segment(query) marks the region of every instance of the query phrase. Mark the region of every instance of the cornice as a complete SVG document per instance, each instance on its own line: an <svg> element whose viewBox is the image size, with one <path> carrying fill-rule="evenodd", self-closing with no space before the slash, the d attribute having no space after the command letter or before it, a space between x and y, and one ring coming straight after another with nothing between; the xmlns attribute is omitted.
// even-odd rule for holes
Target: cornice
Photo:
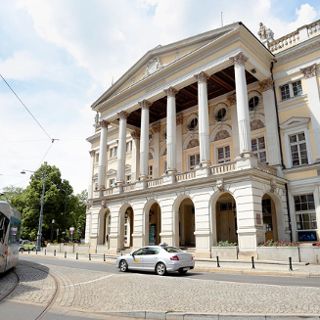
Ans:
<svg viewBox="0 0 320 320"><path fill-rule="evenodd" d="M302 57L306 55L314 52L320 50L320 35L312 38L308 40L281 52L275 55L276 61L277 59L277 64L289 62L289 61Z"/></svg>

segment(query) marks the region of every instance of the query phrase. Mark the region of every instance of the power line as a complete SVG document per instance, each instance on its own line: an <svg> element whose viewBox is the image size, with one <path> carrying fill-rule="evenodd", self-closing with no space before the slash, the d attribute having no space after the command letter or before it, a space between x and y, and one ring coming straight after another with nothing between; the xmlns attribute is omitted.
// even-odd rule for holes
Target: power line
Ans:
<svg viewBox="0 0 320 320"><path fill-rule="evenodd" d="M55 139L51 138L51 136L49 134L41 124L32 113L22 100L2 75L0 72L0 75L3 80L8 87L16 97L25 109L29 114L42 130L48 137L52 142L53 143Z"/></svg>

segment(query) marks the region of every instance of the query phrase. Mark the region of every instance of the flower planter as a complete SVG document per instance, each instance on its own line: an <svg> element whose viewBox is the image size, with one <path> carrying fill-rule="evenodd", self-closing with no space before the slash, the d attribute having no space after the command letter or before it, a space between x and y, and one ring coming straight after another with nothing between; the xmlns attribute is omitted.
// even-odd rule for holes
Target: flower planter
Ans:
<svg viewBox="0 0 320 320"><path fill-rule="evenodd" d="M214 258L219 255L219 259L237 259L237 254L238 250L237 246L215 246L213 247L212 248L212 258Z"/></svg>

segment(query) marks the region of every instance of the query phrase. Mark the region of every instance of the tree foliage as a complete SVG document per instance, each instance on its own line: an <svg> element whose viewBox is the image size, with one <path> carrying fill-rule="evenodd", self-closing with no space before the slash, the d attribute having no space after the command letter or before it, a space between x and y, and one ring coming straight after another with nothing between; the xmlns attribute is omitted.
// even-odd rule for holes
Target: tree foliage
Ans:
<svg viewBox="0 0 320 320"><path fill-rule="evenodd" d="M85 218L85 213L87 197L86 190L79 195L73 195L73 188L67 180L61 178L60 170L56 167L44 163L39 169L32 174L29 184L25 190L20 188L8 187L4 189L5 196L22 214L22 231L21 238L35 240L37 236L41 197L43 186L45 191L44 196L43 218L42 233L43 240L68 240L70 235L69 228L74 226L75 230L73 239L79 239L84 236Z"/></svg>

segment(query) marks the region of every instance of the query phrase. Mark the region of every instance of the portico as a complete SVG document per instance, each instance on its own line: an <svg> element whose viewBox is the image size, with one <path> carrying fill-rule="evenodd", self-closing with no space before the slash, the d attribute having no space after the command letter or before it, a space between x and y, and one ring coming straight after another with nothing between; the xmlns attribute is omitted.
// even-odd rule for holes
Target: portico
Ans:
<svg viewBox="0 0 320 320"><path fill-rule="evenodd" d="M259 83L269 81L271 75L269 69L272 54L257 41L255 51L245 44L252 35L241 25L232 25L231 29L222 28L220 32L208 34L197 39L190 39L173 47L156 49L140 60L137 64L93 105L101 120L98 189L92 196L92 215L101 200L105 200L111 220L108 252L115 253L127 246L123 241L125 223L123 208L132 208L132 214L125 213L132 221L126 228L132 234L125 237L130 247L139 247L155 241L180 246L195 247L195 255L210 257L212 248L220 241L236 242L243 255L255 254L257 245L265 241L265 231L263 226L262 197L275 185L279 203L285 203L285 180L277 174L277 169L260 160L252 150L253 131L263 135L267 131L267 137L274 137L272 131L266 128L265 114L270 119L275 119L275 108L269 108L273 104L271 97L264 93L266 101L257 103L254 107L255 113L250 112L248 94L249 90L259 90ZM103 157L108 143L108 126L101 125L107 123L117 129L116 186L107 187ZM181 50L193 45L199 48L160 67L161 57L175 50ZM234 204L227 217L217 204L229 193ZM128 131L133 142L130 164L132 173L129 182L126 178ZM279 145L275 145L271 164L279 164ZM279 216L283 226L288 223L283 212ZM139 71L146 66L146 72L138 82ZM91 231L90 240L99 236ZM288 239L290 234L283 232L283 239ZM228 220L232 221L232 233L229 229ZM150 203L157 205L151 210ZM134 84L130 84L130 79L135 79ZM269 148L273 142L267 141ZM152 210L154 217L148 215ZM224 234L227 228L229 236Z"/></svg>

